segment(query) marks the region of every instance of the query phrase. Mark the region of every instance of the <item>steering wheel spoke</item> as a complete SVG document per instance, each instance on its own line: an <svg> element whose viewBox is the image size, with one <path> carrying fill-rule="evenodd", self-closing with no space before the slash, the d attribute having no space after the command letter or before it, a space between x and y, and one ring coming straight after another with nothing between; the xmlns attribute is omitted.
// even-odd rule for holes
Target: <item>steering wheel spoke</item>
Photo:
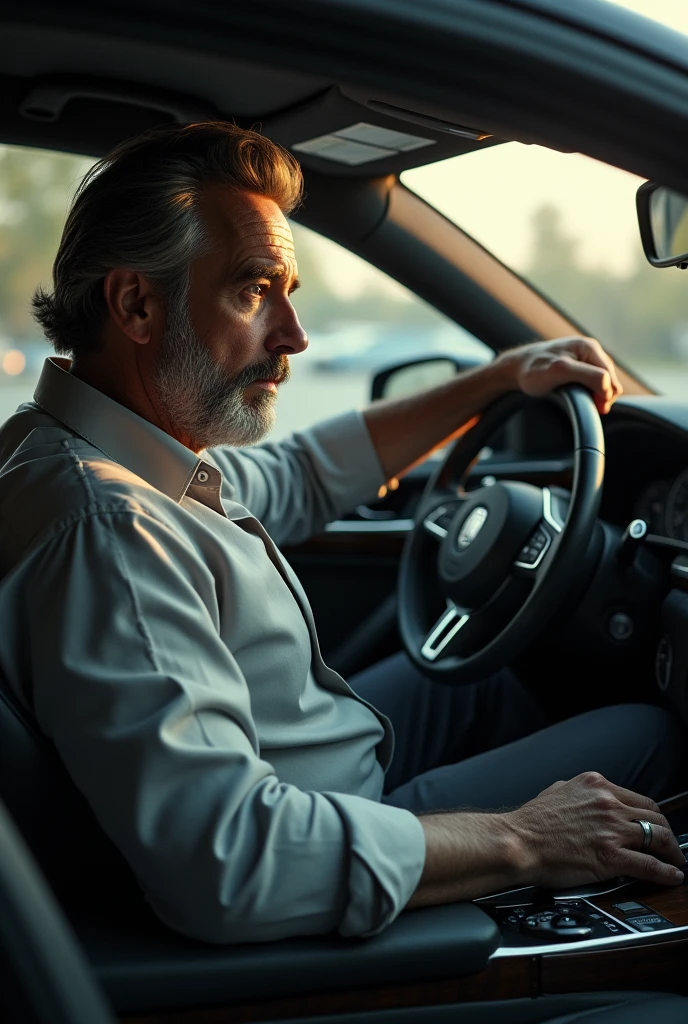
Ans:
<svg viewBox="0 0 688 1024"><path fill-rule="evenodd" d="M424 516L422 520L422 526L424 531L439 542L444 540L447 535L451 523L461 503L461 499L452 499L446 501L442 504L428 511Z"/></svg>
<svg viewBox="0 0 688 1024"><path fill-rule="evenodd" d="M470 619L470 612L457 606L453 601L447 599L447 608L430 630L421 648L421 656L429 662L433 662L438 658L454 652L451 648L456 647L455 639L461 630L466 626Z"/></svg>
<svg viewBox="0 0 688 1024"><path fill-rule="evenodd" d="M594 568L599 549L599 532L594 529L604 481L604 437L599 415L590 394L578 385L567 385L541 401L551 401L565 412L573 429L572 475L569 492L559 485L541 488L525 480L501 479L460 491L477 456L507 421L534 401L518 392L509 392L483 411L479 419L447 452L429 478L401 557L398 594L399 631L408 655L421 672L438 681L454 685L472 683L514 660L544 629L557 611L573 601ZM445 611L429 626L438 613L438 595L447 602Z"/></svg>

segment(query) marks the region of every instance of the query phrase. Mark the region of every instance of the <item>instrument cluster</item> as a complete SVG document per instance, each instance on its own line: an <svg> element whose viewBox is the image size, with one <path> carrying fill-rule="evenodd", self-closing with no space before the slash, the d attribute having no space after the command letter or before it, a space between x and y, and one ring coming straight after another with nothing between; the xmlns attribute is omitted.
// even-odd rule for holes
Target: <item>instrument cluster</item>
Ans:
<svg viewBox="0 0 688 1024"><path fill-rule="evenodd" d="M673 479L662 479L653 481L644 487L633 506L633 517L644 519L648 524L648 533L688 542L688 468Z"/></svg>

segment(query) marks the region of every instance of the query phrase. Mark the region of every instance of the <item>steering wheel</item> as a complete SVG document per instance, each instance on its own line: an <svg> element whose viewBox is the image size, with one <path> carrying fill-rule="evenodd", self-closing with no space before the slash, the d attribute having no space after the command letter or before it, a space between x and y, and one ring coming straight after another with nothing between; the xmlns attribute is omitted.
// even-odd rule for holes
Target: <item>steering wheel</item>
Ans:
<svg viewBox="0 0 688 1024"><path fill-rule="evenodd" d="M398 591L399 629L406 652L422 673L446 684L472 684L511 662L541 633L569 595L584 582L591 561L586 558L601 499L605 462L604 438L600 418L589 391L571 384L547 397L564 409L573 428L573 482L570 500L552 490L517 481L503 480L468 491L462 488L463 478L497 429L532 400L520 392L509 393L490 406L471 429L450 447L425 487L413 527L402 552Z"/></svg>

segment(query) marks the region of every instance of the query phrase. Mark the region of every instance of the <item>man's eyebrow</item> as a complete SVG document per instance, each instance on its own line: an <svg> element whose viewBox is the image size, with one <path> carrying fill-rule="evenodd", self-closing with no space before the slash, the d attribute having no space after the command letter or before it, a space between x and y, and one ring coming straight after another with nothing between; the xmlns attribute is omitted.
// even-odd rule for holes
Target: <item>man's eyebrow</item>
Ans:
<svg viewBox="0 0 688 1024"><path fill-rule="evenodd" d="M254 280L257 278L264 278L268 280L278 280L286 277L285 268L278 264L249 263L239 268L230 275L230 281L235 282L247 280ZM292 282L291 291L295 290L302 285L298 277Z"/></svg>

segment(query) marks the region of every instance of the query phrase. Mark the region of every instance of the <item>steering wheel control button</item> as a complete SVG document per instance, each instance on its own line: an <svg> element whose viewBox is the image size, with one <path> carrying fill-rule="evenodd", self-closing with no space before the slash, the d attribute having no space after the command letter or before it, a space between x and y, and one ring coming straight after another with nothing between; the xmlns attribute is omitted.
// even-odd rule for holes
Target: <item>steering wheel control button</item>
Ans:
<svg viewBox="0 0 688 1024"><path fill-rule="evenodd" d="M537 567L540 563L551 542L551 537L544 528L539 527L520 551L517 557L516 565L522 568L533 569Z"/></svg>
<svg viewBox="0 0 688 1024"><path fill-rule="evenodd" d="M662 930L669 928L676 927L670 921L658 914L652 913L635 915L627 919L627 924L632 928L641 932L650 932Z"/></svg>
<svg viewBox="0 0 688 1024"><path fill-rule="evenodd" d="M612 614L608 621L608 631L611 638L618 642L624 642L630 639L634 631L634 624L632 618L625 612L618 611Z"/></svg>

